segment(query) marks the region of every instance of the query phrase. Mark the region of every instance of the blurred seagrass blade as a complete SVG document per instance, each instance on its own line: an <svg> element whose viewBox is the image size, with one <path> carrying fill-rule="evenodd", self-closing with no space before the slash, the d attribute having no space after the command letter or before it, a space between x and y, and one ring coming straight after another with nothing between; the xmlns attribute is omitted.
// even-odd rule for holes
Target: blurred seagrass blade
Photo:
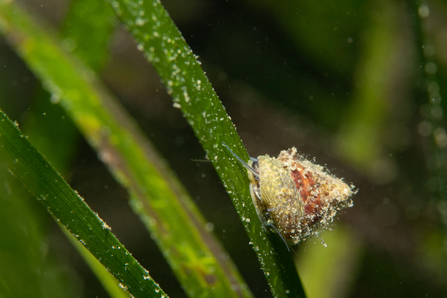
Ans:
<svg viewBox="0 0 447 298"><path fill-rule="evenodd" d="M51 95L39 85L34 93L33 103L27 113L26 121L21 126L23 133L28 136L32 143L48 160L65 179L70 182L70 165L75 154L77 141L79 137L79 133L74 125L66 115L61 107L50 102ZM101 69L107 58L108 50L107 43L116 23L116 17L108 4L102 1L77 0L72 1L64 21L64 25L61 34L62 46L79 57L95 70ZM130 296L123 289L119 287L119 283L85 247L72 235L60 225L59 226L88 265L109 295L114 298L122 298ZM46 260L45 264L40 265L39 271L44 276L52 273L46 263L50 260ZM33 198L27 200L21 198L23 208L30 208ZM52 297L67 296L73 290L67 290L64 294L51 291ZM40 235L40 242L50 243L48 235ZM55 287L69 289L58 281L52 283ZM49 286L49 282L41 281L40 285L46 290ZM30 278L22 277L16 278L15 282L22 280L28 282ZM49 219L38 217L35 221L45 221ZM28 293L25 297L38 295L37 291L32 294ZM78 279L65 278L73 283ZM21 262L25 265L30 266L30 262ZM94 32L95 34L85 34L85 32ZM62 266L62 262L58 262L57 266ZM16 179L10 175L9 180ZM79 293L82 287L77 286Z"/></svg>
<svg viewBox="0 0 447 298"><path fill-rule="evenodd" d="M274 296L289 297L305 297L304 292L292 259L283 243L277 242L275 237L269 238L263 229L251 200L248 188L248 180L245 169L241 166L235 166L237 163L228 151L221 145L224 141L239 156L248 161L248 156L237 133L235 128L196 58L159 0L133 2L124 0L107 0L138 44L138 49L142 51L158 72L174 102L173 107L180 108L189 123L214 166L229 194L246 230Z"/></svg>
<svg viewBox="0 0 447 298"><path fill-rule="evenodd" d="M55 105L50 102L50 94L44 90L39 86L31 108L28 112L27 119L21 126L22 131L29 139L32 143L47 159L65 179L69 180L69 165L72 160L74 153L76 140L79 139L79 134L73 124L59 105ZM109 295L113 298L122 298L130 296L123 289L119 287L119 283L83 245L61 225L59 226L94 273ZM34 198L27 199L24 196L15 198L19 201L24 209L34 206L30 200L34 200ZM50 260L46 260L45 264L40 265L39 269L40 275L44 276L52 273L46 263ZM35 235L40 238L40 245L44 242L49 242L48 235ZM45 289L48 288L51 281L47 282L42 281L39 285ZM54 297L68 296L68 293L52 293ZM68 289L61 284L61 282L55 281L53 286ZM30 278L22 277L16 278L15 282L22 280L28 282ZM32 292L22 297L37 296L37 292ZM26 262L21 261L25 265L31 268L32 261ZM45 221L47 218L38 217L34 221ZM66 278L75 284L76 279ZM9 174L9 180L17 180ZM58 266L62 266L59 261Z"/></svg>
<svg viewBox="0 0 447 298"><path fill-rule="evenodd" d="M425 133L418 132L425 137L423 139L424 145L424 151L426 167L430 174L426 186L427 190L435 194L438 202L438 210L442 219L445 231L447 231L447 189L446 185L447 177L447 130L445 118L446 112L445 99L446 87L445 80L443 79L441 51L435 51L435 31L428 25L432 20L430 19L431 11L435 5L426 2L418 1L407 1L409 10L412 20L412 28L415 39L415 45L418 61L416 90L422 118L422 121L417 128L426 127Z"/></svg>
<svg viewBox="0 0 447 298"><path fill-rule="evenodd" d="M88 206L84 201L65 181L37 150L33 147L26 137L20 132L16 124L12 123L6 115L0 109L0 162L27 187L30 192L41 202L52 216L62 225L103 264L112 275L119 281L121 286L135 297L147 297L147 293L157 293L156 297L161 297L165 294L149 275L147 271L139 264L116 238L106 224Z"/></svg>
<svg viewBox="0 0 447 298"><path fill-rule="evenodd" d="M57 250L49 246L48 231L47 224L50 219L41 205L3 165L0 160L0 233L1 237L0 246L0 292L2 296L7 297L25 298L29 297L42 298L62 297L71 298L82 297L82 292L77 279L72 278L75 273L67 267L66 263L61 261ZM107 273L110 277L116 284L116 279ZM123 293L123 289L118 289Z"/></svg>
<svg viewBox="0 0 447 298"><path fill-rule="evenodd" d="M417 102L422 120L418 125L418 132L423 143L426 172L430 173L421 184L436 202L438 212L442 222L444 239L441 251L444 255L441 262L435 261L445 278L447 274L447 250L445 249L447 241L447 189L446 185L447 177L447 124L445 119L446 111L445 101L447 85L445 79L445 66L442 62L442 52L445 52L445 44L442 48L436 49L436 26L428 25L433 22L432 9L437 8L436 3L421 1L406 1L412 21L412 28L418 61L416 70L417 76L415 81ZM434 255L432 250L426 255ZM437 39L445 40L444 36ZM441 18L445 19L445 14Z"/></svg>
<svg viewBox="0 0 447 298"><path fill-rule="evenodd" d="M71 2L61 30L62 46L83 61L87 66L96 71L100 71L106 63L109 57L109 45L110 39L118 23L113 11L105 1L77 0Z"/></svg>
<svg viewBox="0 0 447 298"><path fill-rule="evenodd" d="M81 64L79 60L63 51L58 44L54 35L27 17L20 9L8 3L0 2L0 28L24 60L51 93L53 101L61 104L93 147L98 151L98 155L116 177L131 193L131 205L149 229L186 292L192 297L200 296L215 297L250 297L251 295L231 261L222 257L221 247L215 240L214 236L205 230L205 221L183 189L164 166L145 138L138 130L130 118L119 105L100 84L93 73Z"/></svg>

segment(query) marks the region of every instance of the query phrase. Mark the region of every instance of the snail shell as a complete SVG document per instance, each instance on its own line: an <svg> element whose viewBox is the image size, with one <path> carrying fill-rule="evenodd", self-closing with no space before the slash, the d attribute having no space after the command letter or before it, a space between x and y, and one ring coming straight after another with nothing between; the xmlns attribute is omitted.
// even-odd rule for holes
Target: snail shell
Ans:
<svg viewBox="0 0 447 298"><path fill-rule="evenodd" d="M313 163L298 153L294 147L286 151L281 151L277 159L266 155L258 156L258 158L251 158L247 164L236 155L224 144L237 159L247 168L250 181L250 188L251 196L259 217L265 229L277 232L287 245L293 245L305 240L310 236L317 236L323 230L329 229L339 209L353 206L351 197L353 193L353 187L349 186L342 180L331 175L321 166Z"/></svg>

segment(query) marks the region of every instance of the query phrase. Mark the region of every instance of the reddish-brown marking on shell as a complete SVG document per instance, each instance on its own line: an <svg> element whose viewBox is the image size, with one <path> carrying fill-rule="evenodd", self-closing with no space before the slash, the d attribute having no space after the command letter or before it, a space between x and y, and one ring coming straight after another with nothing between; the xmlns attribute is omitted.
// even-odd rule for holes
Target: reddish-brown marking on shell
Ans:
<svg viewBox="0 0 447 298"><path fill-rule="evenodd" d="M301 199L304 204L304 210L305 214L310 215L317 215L322 206L322 202L319 195L315 196L313 193L316 187L316 182L315 182L313 174L299 165L296 161L293 165L296 169L290 171L292 179L300 193Z"/></svg>
<svg viewBox="0 0 447 298"><path fill-rule="evenodd" d="M306 171L302 168L297 166L297 169L291 171L292 180L294 181L296 187L300 192L301 198L305 204L311 194L310 191L311 191L315 184L312 173ZM297 163L294 164L297 165Z"/></svg>

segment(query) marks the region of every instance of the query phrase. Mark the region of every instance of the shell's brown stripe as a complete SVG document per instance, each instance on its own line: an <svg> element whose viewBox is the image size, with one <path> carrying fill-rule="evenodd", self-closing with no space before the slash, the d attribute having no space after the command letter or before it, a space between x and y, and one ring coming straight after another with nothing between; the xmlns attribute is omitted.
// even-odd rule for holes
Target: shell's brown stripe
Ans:
<svg viewBox="0 0 447 298"><path fill-rule="evenodd" d="M304 188L303 176L299 170L292 170L291 173L292 180L294 181L295 185L296 188L300 191L301 197L304 203L307 201L307 197L302 191Z"/></svg>
<svg viewBox="0 0 447 298"><path fill-rule="evenodd" d="M312 191L314 188L315 184L316 184L313 176L312 173L305 169L296 165L296 163L295 162L296 169L290 171L290 174L294 182L297 189L299 189L301 197L301 198L305 204L311 195L312 197Z"/></svg>

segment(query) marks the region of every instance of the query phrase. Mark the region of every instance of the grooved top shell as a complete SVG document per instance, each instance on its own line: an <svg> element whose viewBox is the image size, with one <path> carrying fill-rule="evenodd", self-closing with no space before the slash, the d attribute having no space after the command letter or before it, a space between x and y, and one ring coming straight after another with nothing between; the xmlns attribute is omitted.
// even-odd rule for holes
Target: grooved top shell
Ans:
<svg viewBox="0 0 447 298"><path fill-rule="evenodd" d="M317 236L321 231L329 228L339 209L353 206L352 200L353 188L340 179L330 174L321 166L313 163L297 152L294 147L286 151L281 151L277 159L266 155L259 156L257 159L251 158L247 164L232 152L247 169L250 180L250 187L251 195L259 217L265 228L277 232L286 243L293 245L305 240L310 236Z"/></svg>

